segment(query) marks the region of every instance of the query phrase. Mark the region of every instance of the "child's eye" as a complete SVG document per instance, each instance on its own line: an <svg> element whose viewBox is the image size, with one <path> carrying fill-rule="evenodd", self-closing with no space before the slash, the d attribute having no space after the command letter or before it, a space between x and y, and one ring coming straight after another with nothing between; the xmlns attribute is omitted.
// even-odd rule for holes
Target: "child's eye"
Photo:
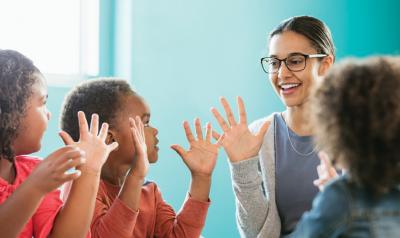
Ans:
<svg viewBox="0 0 400 238"><path fill-rule="evenodd" d="M144 127L149 127L150 125L149 121L143 123Z"/></svg>

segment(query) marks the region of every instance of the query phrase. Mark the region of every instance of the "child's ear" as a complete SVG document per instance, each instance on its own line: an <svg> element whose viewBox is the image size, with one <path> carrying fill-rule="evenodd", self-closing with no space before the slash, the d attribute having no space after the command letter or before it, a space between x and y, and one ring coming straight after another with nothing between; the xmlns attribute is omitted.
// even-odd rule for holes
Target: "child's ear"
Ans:
<svg viewBox="0 0 400 238"><path fill-rule="evenodd" d="M116 141L114 134L112 130L109 130L107 134L106 141L105 139L106 144L110 144Z"/></svg>

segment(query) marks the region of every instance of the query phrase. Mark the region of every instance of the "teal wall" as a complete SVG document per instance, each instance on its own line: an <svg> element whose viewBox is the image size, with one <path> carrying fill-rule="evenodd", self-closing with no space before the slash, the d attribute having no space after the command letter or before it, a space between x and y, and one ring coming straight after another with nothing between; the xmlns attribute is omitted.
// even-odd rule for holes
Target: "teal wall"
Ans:
<svg viewBox="0 0 400 238"><path fill-rule="evenodd" d="M129 79L138 92L146 98L152 109L151 123L159 129L160 149L160 160L150 168L149 179L156 181L161 189L165 200L178 211L188 189L190 174L180 159L168 146L177 143L187 146L181 123L185 119L191 120L197 116L216 125L209 111L210 106L218 106L218 97L224 94L233 104L235 96L242 95L246 103L249 121L265 116L274 111L284 108L270 86L268 81L259 64L259 58L266 53L267 37L268 32L283 19L296 15L311 15L322 19L330 26L336 43L338 59L347 56L363 56L371 54L387 54L400 53L400 32L398 25L400 18L396 10L400 8L400 2L394 0L377 2L372 0L358 1L339 0L333 1L307 0L298 1L234 0L208 0L196 1L174 0L165 1L159 0L119 0L115 1L101 0L101 48L100 71L103 76L120 76ZM232 191L229 170L225 154L221 151L213 177L211 197L212 202L203 234L206 237L238 237L235 221L234 197ZM68 88L49 87L49 107L53 114L53 119L46 135L40 155L45 155L62 144L57 138L59 109L63 96Z"/></svg>

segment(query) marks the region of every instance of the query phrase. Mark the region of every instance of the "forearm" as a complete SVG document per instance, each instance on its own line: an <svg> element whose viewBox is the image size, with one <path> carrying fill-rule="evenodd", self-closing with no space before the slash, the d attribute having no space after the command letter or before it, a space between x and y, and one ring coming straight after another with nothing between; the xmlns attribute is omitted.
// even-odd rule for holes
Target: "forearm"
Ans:
<svg viewBox="0 0 400 238"><path fill-rule="evenodd" d="M95 200L97 195L100 178L100 172L86 167L82 167L82 174L79 179L75 180L72 185L71 190L64 206L57 216L52 232L51 237L86 237L87 233L88 233L93 215L95 204Z"/></svg>
<svg viewBox="0 0 400 238"><path fill-rule="evenodd" d="M135 176L137 175L132 171L130 171L126 177L123 185L118 196L121 201L127 206L131 209L135 211L138 211L140 204L141 189L144 181L144 177Z"/></svg>
<svg viewBox="0 0 400 238"><path fill-rule="evenodd" d="M192 173L192 176L189 193L190 193L191 197L196 200L205 202L209 201L209 196L211 184L211 175L193 175Z"/></svg>
<svg viewBox="0 0 400 238"><path fill-rule="evenodd" d="M232 182L236 200L237 218L238 223L241 233L249 237L256 237L264 224L268 213L268 200L263 190L261 176L258 170L258 157L255 157L248 160L230 164L230 167L232 175Z"/></svg>
<svg viewBox="0 0 400 238"><path fill-rule="evenodd" d="M96 201L99 203L94 216L92 226L92 238L104 238L113 237L124 238L128 238L132 237L138 215L138 212L131 209L123 202L117 197L113 202L111 206L107 210L103 209L107 206L100 201Z"/></svg>
<svg viewBox="0 0 400 238"><path fill-rule="evenodd" d="M28 179L23 183L21 184L11 196L6 199L4 203L0 205L0 232L1 236L6 238L11 237L16 237L22 230L28 221L33 215L40 204L44 196L45 195L34 189L34 185L30 184L30 180Z"/></svg>

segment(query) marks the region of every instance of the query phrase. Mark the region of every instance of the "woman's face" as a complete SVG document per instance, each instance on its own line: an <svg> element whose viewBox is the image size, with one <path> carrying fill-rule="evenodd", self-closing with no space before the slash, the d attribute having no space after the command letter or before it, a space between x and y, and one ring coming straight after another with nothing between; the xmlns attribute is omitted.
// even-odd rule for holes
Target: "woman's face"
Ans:
<svg viewBox="0 0 400 238"><path fill-rule="evenodd" d="M306 102L310 93L310 90L317 79L321 77L325 70L320 69L320 67L325 58L307 58L305 62L306 64L304 70L293 72L289 70L284 62L281 62L278 72L269 74L270 81L274 89L285 105L288 107L300 106ZM282 60L293 54L298 53L308 55L319 53L312 46L308 38L292 31L287 31L275 35L270 39L269 50L269 56Z"/></svg>

